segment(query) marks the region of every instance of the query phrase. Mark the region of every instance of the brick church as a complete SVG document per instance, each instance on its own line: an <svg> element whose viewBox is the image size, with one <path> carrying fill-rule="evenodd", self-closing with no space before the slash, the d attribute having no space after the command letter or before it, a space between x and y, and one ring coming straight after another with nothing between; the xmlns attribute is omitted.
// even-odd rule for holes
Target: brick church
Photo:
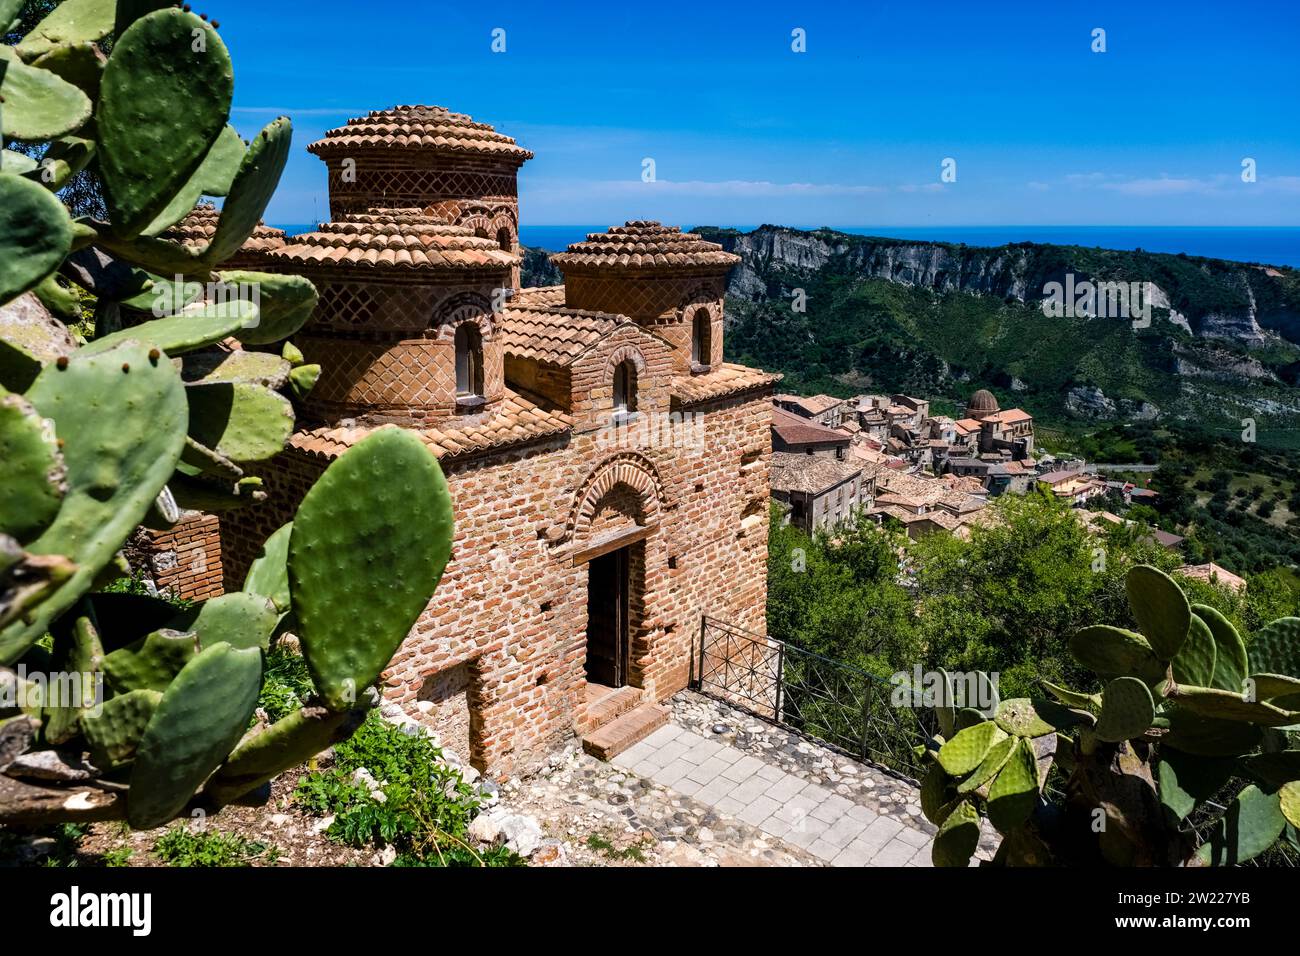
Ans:
<svg viewBox="0 0 1300 956"><path fill-rule="evenodd" d="M775 375L723 361L723 300L726 278L738 257L677 228L639 220L593 235L552 257L565 284L521 289L517 173L532 154L489 126L438 107L402 106L353 120L307 148L329 166L330 222L261 251L263 268L307 276L321 292L317 313L293 341L322 371L287 451L261 470L270 500L220 518L225 582L234 589L264 537L289 518L307 488L331 460L378 425L395 424L418 431L442 463L457 516L453 555L439 589L385 675L385 693L480 769L498 774L526 767L576 733L597 753L609 752L663 722L660 702L687 684L702 614L765 634L770 407Z"/></svg>

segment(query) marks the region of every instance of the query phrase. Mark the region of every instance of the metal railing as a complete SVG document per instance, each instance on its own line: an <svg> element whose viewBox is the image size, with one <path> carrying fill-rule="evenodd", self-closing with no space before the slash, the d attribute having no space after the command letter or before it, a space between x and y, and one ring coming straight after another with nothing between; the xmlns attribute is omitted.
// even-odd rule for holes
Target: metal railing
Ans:
<svg viewBox="0 0 1300 956"><path fill-rule="evenodd" d="M706 616L701 619L699 643L692 663L695 689L768 720L824 742L855 757L869 760L913 779L919 776L922 768L913 748L933 733L930 711L892 704L893 687L890 682L865 671L770 638L763 637Z"/></svg>

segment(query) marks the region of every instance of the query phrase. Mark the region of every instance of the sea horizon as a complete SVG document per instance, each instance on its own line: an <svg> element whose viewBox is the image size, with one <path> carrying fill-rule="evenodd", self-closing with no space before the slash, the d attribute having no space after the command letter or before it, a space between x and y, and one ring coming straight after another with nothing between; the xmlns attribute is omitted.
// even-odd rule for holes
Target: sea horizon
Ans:
<svg viewBox="0 0 1300 956"><path fill-rule="evenodd" d="M1300 268L1300 226L1106 226L1084 225L968 225L872 226L825 226L847 234L907 240L958 243L974 246L997 246L1019 242L1191 255L1239 262ZM569 244L582 241L591 233L605 232L610 224L538 224L520 226L520 244L553 252L563 251ZM278 224L272 224L292 235L315 231L316 223ZM719 226L749 233L761 224L727 224L699 223L695 226ZM806 231L824 228L819 225L780 223L784 227Z"/></svg>

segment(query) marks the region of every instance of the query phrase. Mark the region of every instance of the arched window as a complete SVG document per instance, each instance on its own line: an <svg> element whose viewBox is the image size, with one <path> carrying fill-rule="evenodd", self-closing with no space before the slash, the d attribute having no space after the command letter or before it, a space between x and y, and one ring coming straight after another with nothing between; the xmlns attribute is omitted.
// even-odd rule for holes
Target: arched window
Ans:
<svg viewBox="0 0 1300 956"><path fill-rule="evenodd" d="M625 360L615 367L613 379L613 410L616 419L626 417L636 412L636 391L637 383L635 366L631 360Z"/></svg>
<svg viewBox="0 0 1300 956"><path fill-rule="evenodd" d="M456 390L458 400L481 397L484 391L483 378L483 359L481 335L477 326L467 321L457 326L454 337L456 365Z"/></svg>
<svg viewBox="0 0 1300 956"><path fill-rule="evenodd" d="M711 364L712 349L711 344L711 318L707 310L701 309L696 312L693 320L692 329L691 360L694 366L707 366Z"/></svg>
<svg viewBox="0 0 1300 956"><path fill-rule="evenodd" d="M497 232L496 239L498 245L501 250L507 252L513 252L513 242L509 230L502 226Z"/></svg>

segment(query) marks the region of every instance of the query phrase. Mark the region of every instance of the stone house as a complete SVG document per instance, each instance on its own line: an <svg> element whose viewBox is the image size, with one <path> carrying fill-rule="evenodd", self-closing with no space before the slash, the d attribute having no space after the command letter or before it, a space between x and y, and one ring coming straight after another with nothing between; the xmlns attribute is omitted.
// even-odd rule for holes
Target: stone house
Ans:
<svg viewBox="0 0 1300 956"><path fill-rule="evenodd" d="M874 478L864 475L862 465L829 457L785 452L773 452L771 469L771 497L788 509L787 521L809 534L819 530L830 530L841 523L852 520L859 509L871 507L874 496Z"/></svg>
<svg viewBox="0 0 1300 956"><path fill-rule="evenodd" d="M773 451L821 456L844 460L848 455L848 450L853 440L853 435L847 431L817 424L790 412L780 405L773 404L771 411L771 438Z"/></svg>
<svg viewBox="0 0 1300 956"><path fill-rule="evenodd" d="M228 586L236 587L264 537L290 517L302 496L330 461L378 426L413 428L439 458L452 494L456 523L453 554L439 588L384 676L384 693L480 769L497 775L529 767L576 732L593 752L609 756L667 720L659 702L686 686L702 614L764 634L771 399L778 376L723 361L723 294L736 257L689 233L648 221L628 222L551 257L566 279L562 286L520 290L517 173L532 154L490 126L438 107L401 106L352 120L307 148L328 164L331 221L265 254L274 269L310 277L320 292L319 308L294 341L323 370L286 451L260 471L270 496L264 505L222 515L222 548Z"/></svg>
<svg viewBox="0 0 1300 956"><path fill-rule="evenodd" d="M795 415L829 428L839 428L846 414L852 413L846 400L823 394L805 397L791 394L777 394L773 400L776 405Z"/></svg>

